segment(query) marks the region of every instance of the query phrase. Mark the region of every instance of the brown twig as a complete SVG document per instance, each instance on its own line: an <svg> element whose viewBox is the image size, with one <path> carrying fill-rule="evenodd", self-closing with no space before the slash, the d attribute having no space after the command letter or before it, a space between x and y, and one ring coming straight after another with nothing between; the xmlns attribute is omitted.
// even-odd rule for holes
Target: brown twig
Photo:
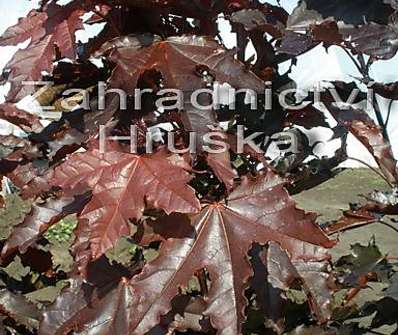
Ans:
<svg viewBox="0 0 398 335"><path fill-rule="evenodd" d="M379 221L379 222L384 225L390 228L396 232L398 233L398 228L397 228L390 224L382 220Z"/></svg>
<svg viewBox="0 0 398 335"><path fill-rule="evenodd" d="M391 100L388 107L388 112L387 117L385 122L384 127L385 128L387 129L391 114L392 108L394 101L395 100Z"/></svg>
<svg viewBox="0 0 398 335"><path fill-rule="evenodd" d="M378 102L375 98L373 107L376 115L377 120L382 130L382 133L385 140L389 143L390 143L389 135L388 134L386 125L385 127L385 122L381 113L380 107Z"/></svg>
<svg viewBox="0 0 398 335"><path fill-rule="evenodd" d="M373 63L373 59L371 57L366 63L362 53L359 53L356 60L352 54L344 46L343 49L350 58L355 65L361 75L362 75L364 84L367 84L374 80L369 75L370 68ZM383 136L386 141L390 143L389 136L387 130L386 123L383 118L377 99L373 99L373 106L376 117L380 127L381 127Z"/></svg>
<svg viewBox="0 0 398 335"><path fill-rule="evenodd" d="M110 25L118 35L122 35L122 33L115 22L114 21L111 16L106 16L101 13L97 10L96 9L92 9L93 14L94 13L110 24Z"/></svg>
<svg viewBox="0 0 398 335"><path fill-rule="evenodd" d="M343 47L342 48L346 54L347 54L354 64L358 70L361 75L362 73L362 69L359 63L354 57L348 50L347 48Z"/></svg>
<svg viewBox="0 0 398 335"><path fill-rule="evenodd" d="M378 175L392 188L394 187L380 172L369 164L364 161L361 160L357 158L351 157L347 157L347 161L348 159L351 160L356 161L366 166Z"/></svg>

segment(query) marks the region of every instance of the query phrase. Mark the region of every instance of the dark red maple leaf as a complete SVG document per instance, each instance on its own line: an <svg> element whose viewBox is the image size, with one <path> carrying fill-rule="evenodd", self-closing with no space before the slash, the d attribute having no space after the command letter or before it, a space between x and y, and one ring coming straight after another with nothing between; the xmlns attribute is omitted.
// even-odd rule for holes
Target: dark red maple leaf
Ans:
<svg viewBox="0 0 398 335"><path fill-rule="evenodd" d="M234 180L238 175L236 171L232 168L230 155L228 151L225 151L220 153L209 153L207 156L207 161L209 165L219 180L222 181L229 191L234 187Z"/></svg>
<svg viewBox="0 0 398 335"><path fill-rule="evenodd" d="M234 53L225 49L210 37L190 36L181 36L179 37L171 37L164 41L156 41L152 45L141 48L137 47L137 43L126 47L118 47L109 55L109 59L114 62L116 66L109 80L112 87L121 88L130 93L136 88L139 78L145 73L160 73L163 88L180 89L189 94L216 81L220 83L228 83L236 89L250 88L258 93L262 93L264 89L264 83L241 63L234 58ZM201 147L202 136L209 131L209 126L216 124L216 117L213 110L200 110L191 104L190 98L184 97L184 112L181 118L186 131L195 131L198 136L198 146ZM198 98L200 104L207 106L212 104L211 98L207 95L202 94Z"/></svg>
<svg viewBox="0 0 398 335"><path fill-rule="evenodd" d="M162 209L167 213L177 212L184 213L195 213L201 208L193 190L187 184L192 177L185 170L163 155L149 155L141 156L115 151L109 151L101 154L97 149L72 155L62 165L55 169L54 175L51 184L67 189L75 190L79 186L88 186L94 196L84 209L80 215L80 220L87 220L90 228L90 248L94 258L98 258L109 249L113 247L119 238L130 233L129 226L129 219L140 219L145 208L149 207Z"/></svg>
<svg viewBox="0 0 398 335"><path fill-rule="evenodd" d="M206 268L210 274L211 286L206 301L208 305L204 314L210 317L213 326L219 330L220 334L238 334L244 317L243 313L246 303L243 293L248 279L252 273L246 256L253 242L266 243L272 241L279 243L283 249L287 251L293 261L320 261L328 258L324 248L334 245L314 222L315 216L297 209L285 190L283 181L269 171L266 176L261 177L255 182L247 181L230 195L226 202L205 206L200 214L192 218L192 225L195 230L185 238L169 238L162 244L159 257L145 267L142 272L132 279L131 284L134 293L132 303L135 307L131 317L131 334L143 334L158 322L159 316L167 313L170 308L170 301L178 292L178 287L186 284L196 270Z"/></svg>
<svg viewBox="0 0 398 335"><path fill-rule="evenodd" d="M290 16L288 22L289 29L298 32L303 30L307 31L306 37L319 42L323 42L327 45L333 44L350 48L356 54L360 52L379 59L390 59L395 55L398 49L394 43L398 35L394 28L393 15L391 15L394 11L391 5L380 1L366 1L360 0L347 3L343 1L336 0L328 3L321 3L317 1L307 0L299 3L299 4ZM295 52L292 44L290 48L292 54L299 54L300 44L294 46L299 49ZM300 40L305 41L301 36Z"/></svg>
<svg viewBox="0 0 398 335"><path fill-rule="evenodd" d="M150 46L138 50L134 48L117 48L109 56L110 60L117 64L109 81L112 87L122 88L131 93L136 86L139 78L145 71L154 69L160 72L163 78L164 88L182 89L186 92L192 92L197 89L204 87L204 72L219 82L227 82L237 89L249 87L254 90L260 92L264 91L264 85L261 80L252 73L246 70L243 64L233 58L233 54L225 49L211 38L196 36L183 36L179 37L171 37L164 41L157 42Z"/></svg>
<svg viewBox="0 0 398 335"><path fill-rule="evenodd" d="M290 26L302 27L316 21L328 20L332 20L354 26L362 25L368 22L376 23L386 25L390 22L390 16L394 11L391 5L386 2L379 0L374 0L370 1L364 0L356 0L348 3L341 0L335 0L327 2L321 2L314 0L306 0L300 1L289 18Z"/></svg>
<svg viewBox="0 0 398 335"><path fill-rule="evenodd" d="M322 42L346 47L365 68L362 54L370 54L369 67L376 59L393 57L397 49L396 13L397 1L333 0L328 2L304 0L289 18L283 8L248 0L73 0L62 6L58 0L40 0L40 9L32 11L0 37L0 46L15 45L30 39L28 47L17 52L0 78L1 83L11 82L8 102L0 105L0 117L29 132L27 138L0 137L0 177L7 176L25 197L33 198L33 209L2 244L2 260L7 263L15 253L21 254L22 263L39 276L27 276L22 283L10 283L25 293L66 277L70 286L62 291L54 303L39 310L22 298L7 291L0 292L0 332L25 327L40 334L130 334L185 332L213 333L215 327L221 335L235 335L243 332L242 325L247 315L249 323L253 312L266 318L274 314L276 322L289 318L279 304L287 301L279 293L301 284L314 315L299 315L312 323L329 321L331 297L331 263L326 249L335 245L317 225L315 215L299 210L285 189L286 182L267 169L267 158L246 145L235 172L228 151L216 154L170 155L161 148L156 153L142 155L127 153L124 147L109 146L104 154L95 149L99 125L106 125L111 135L125 135L132 124L139 128L139 150L143 149L143 133L152 127L160 126L162 136L168 133L160 124L171 123L178 136L177 148L185 148L188 132L196 132L200 138L224 121L228 123L228 143L235 152L238 138L233 136L238 122L244 122L246 136L264 130L271 136L286 126L297 125L309 128L327 125L326 118L313 107L287 113L280 101L268 114L261 106L251 113L238 96L235 109L223 105L220 111L200 109L184 98L182 111L157 113L154 102L155 94L163 88L181 89L185 94L201 88L216 89L216 84L228 83L236 89L251 89L261 94L258 100L262 102L266 80L272 80L276 99L283 89L295 86L288 73L279 75L278 63L291 60ZM343 146L334 157L303 162L290 172L291 193L310 188L334 176L337 167L346 157L346 130L351 131L373 154L390 184L396 187L398 174L390 145L383 140L381 130L362 111L330 109L339 124L334 130L335 138L342 138ZM11 103L34 91L31 87L22 87L22 81L40 80L55 80L57 87L49 96L37 98L40 104L60 105L62 88L85 89L90 93L89 111L83 108L64 113L59 120L42 129L36 117L18 109ZM76 214L79 220L71 250L76 265L71 273L51 272L51 253L43 251L43 232L69 214ZM397 211L395 189L382 201L346 212L339 229ZM129 92L127 112L123 113L116 105L117 93L108 108L99 112L95 82L107 80L110 88L122 88ZM124 236L123 240L140 244L129 265L118 265L104 256ZM236 60L236 50L226 50L217 29L219 14L230 22L237 37L238 57L244 64ZM85 23L104 23L104 30L86 44L76 43L75 32L82 27L84 13L92 15ZM134 89L146 87L155 88L142 109L132 108ZM396 84L375 84L375 91L386 98L396 99ZM260 262L265 272L259 273L252 255L256 247L264 250ZM246 60L245 52L250 38L257 56ZM193 275L200 282L193 292L184 289ZM159 256L150 262L144 257L148 248L157 250ZM347 101L345 84L334 83L338 92ZM188 310L174 304L181 297L187 298ZM201 95L202 105L212 105L212 96ZM303 333L323 330L303 327L292 332ZM103 66L96 68L91 58L101 58ZM99 271L91 271L99 264L107 264ZM304 155L310 145L302 140ZM344 27L341 21L358 26ZM274 330L283 331L276 323ZM39 253L47 254L40 261Z"/></svg>
<svg viewBox="0 0 398 335"><path fill-rule="evenodd" d="M285 27L286 15L285 17L286 12L282 9L277 7L272 7L273 10L269 10L267 14L267 9L263 9L263 11L256 9L245 9L238 11L234 12L231 16L231 21L234 23L238 23L243 25L245 29L249 31L254 30L260 30L268 33L274 37L280 38L283 34ZM268 9L268 6L264 7Z"/></svg>
<svg viewBox="0 0 398 335"><path fill-rule="evenodd" d="M328 109L336 120L355 136L369 151L372 154L388 182L394 185L398 183L398 174L397 163L392 152L391 145L384 139L381 128L375 124L375 122L363 111L358 109L350 108L347 110L342 110L335 106L328 104Z"/></svg>
<svg viewBox="0 0 398 335"><path fill-rule="evenodd" d="M343 216L336 221L325 225L325 231L330 234L351 229L379 221L386 215L398 215L398 205L395 191L389 192L374 191L366 197L368 202L363 205L355 204L350 204L350 209L343 212Z"/></svg>
<svg viewBox="0 0 398 335"><path fill-rule="evenodd" d="M0 118L18 126L25 130L30 131L36 131L41 130L42 126L37 116L29 113L18 108L14 104L4 103L0 105Z"/></svg>
<svg viewBox="0 0 398 335"><path fill-rule="evenodd" d="M77 2L73 2L65 6L59 6L53 2L45 6L44 11L40 12L33 10L28 14L27 18L21 19L16 25L9 28L6 31L0 38L0 45L15 45L30 38L32 38L27 48L18 50L12 59L4 68L9 72L7 80L11 83L11 89L7 97L8 101L16 101L33 92L32 86L22 85L22 82L37 81L41 79L43 71L51 72L53 68L53 63L56 59L57 53L62 57L69 58L75 60L77 55L76 53L75 32L80 29L84 29L81 17L86 12L77 6Z"/></svg>
<svg viewBox="0 0 398 335"><path fill-rule="evenodd" d="M67 334L73 331L77 334L89 330L94 334L102 335L115 334L127 334L131 309L133 306L130 305L132 291L129 285L129 279L134 272L125 268L120 265L111 265L105 257L92 264L89 268L87 280L72 276L69 282L69 286L65 288L57 298L54 303L46 306L43 312L39 332L41 334L51 334L56 335Z"/></svg>
<svg viewBox="0 0 398 335"><path fill-rule="evenodd" d="M325 231L330 234L354 228L355 227L361 226L376 222L383 216L379 215L374 212L372 213L368 207L364 206L359 208L355 209L348 210L343 212L343 216L335 222L329 224L325 227Z"/></svg>
<svg viewBox="0 0 398 335"><path fill-rule="evenodd" d="M374 92L387 99L398 100L398 82L394 82L385 84L379 83L374 83L371 87L374 91Z"/></svg>
<svg viewBox="0 0 398 335"><path fill-rule="evenodd" d="M131 308L130 301L132 297L132 292L128 284L128 280L122 279L117 287L112 288L112 282L96 290L95 288L85 283L80 279L74 279L69 286L55 302L55 303L45 310L44 317L40 327L40 334L47 335L59 335L66 334L73 330L78 333L88 329L94 334L100 335L117 334L128 334L128 328Z"/></svg>
<svg viewBox="0 0 398 335"><path fill-rule="evenodd" d="M311 26L311 34L314 40L315 41L319 41L333 44L337 44L343 42L343 38L338 29L337 23L333 21L326 21L318 25Z"/></svg>
<svg viewBox="0 0 398 335"><path fill-rule="evenodd" d="M319 44L319 42L315 42L312 37L308 34L303 34L297 33L293 31L287 31L283 37L280 45L278 49L279 52L284 53L291 55L297 56L302 54L308 51L313 48Z"/></svg>
<svg viewBox="0 0 398 335"><path fill-rule="evenodd" d="M3 34L0 38L0 46L16 45L25 41L31 38L35 40L42 38L45 34L45 30L42 28L43 24L47 18L46 13L33 10L28 13L27 16L19 19L17 24L8 28Z"/></svg>
<svg viewBox="0 0 398 335"><path fill-rule="evenodd" d="M398 39L398 34L394 27L376 24L370 23L372 24L367 24L361 27L346 31L346 35L345 38L349 40L355 47L355 51L361 53L377 58L387 60L392 58L396 55L398 48L394 41Z"/></svg>
<svg viewBox="0 0 398 335"><path fill-rule="evenodd" d="M299 281L307 295L314 314L317 316L319 321L326 322L331 316L330 305L333 299L331 289L333 286L333 281L332 277L328 271L328 262L318 262L298 260L290 260L289 255L286 251L281 248L278 244L271 242L268 247L265 260L267 265L268 276L268 280L274 288L285 290L289 289L294 281Z"/></svg>
<svg viewBox="0 0 398 335"><path fill-rule="evenodd" d="M299 110L291 110L287 113L285 121L286 123L296 125L302 126L309 129L316 127L327 127L329 126L327 122L324 114L313 106L309 105Z"/></svg>

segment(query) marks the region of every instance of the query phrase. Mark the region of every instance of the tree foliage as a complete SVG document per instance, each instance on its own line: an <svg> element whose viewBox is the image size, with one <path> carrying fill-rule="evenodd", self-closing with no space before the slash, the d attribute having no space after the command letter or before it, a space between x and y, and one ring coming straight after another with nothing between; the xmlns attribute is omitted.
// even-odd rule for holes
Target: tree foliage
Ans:
<svg viewBox="0 0 398 335"><path fill-rule="evenodd" d="M347 109L335 104L329 92L321 95L324 111L312 106L287 111L278 99L283 89L295 85L288 73L280 74L279 63L290 61L318 45L342 47L351 55L363 76L361 84L370 84L369 68L373 62L392 58L398 50L397 5L395 1L301 1L290 16L282 7L256 1L238 0L153 1L149 0L73 0L64 6L47 0L0 36L0 46L13 45L29 40L28 46L17 51L5 68L0 80L12 84L5 103L0 105L0 117L25 131L25 138L10 136L2 138L0 146L0 176L7 177L33 205L22 222L18 222L2 245L1 259L4 267L18 259L35 274L23 273L16 279L1 270L0 310L3 330L28 334L163 334L178 333L235 335L245 333L333 334L360 331L353 318L377 312L373 326L396 323L397 319L382 310L396 308L396 278L393 267L374 244L353 246L353 253L332 264L329 251L336 243L328 234L376 221L388 214L398 214L397 188L398 170L383 124L377 125L361 107L366 95L360 94L356 105ZM362 207L353 205L339 221L320 227L315 214L298 209L291 195L316 186L334 176L340 163L347 159L346 142L348 132L353 134L372 154L380 168L380 173L391 187L391 193L375 192ZM266 152L266 137L300 126L306 128L329 127L342 145L332 158L316 158L300 130L293 130L300 139L300 152L288 154L275 162L245 146L243 154L237 150L238 125L243 125L246 136L264 132L258 143ZM218 108L198 109L184 97L182 108L162 112L156 104L157 93L165 87L190 92L226 83L237 89L249 89L258 93L258 108L250 110L244 96L237 95L235 106L222 105ZM71 239L70 252L74 262L68 274L55 266L54 246L48 236L55 225L73 214L78 220ZM52 106L63 116L45 126L40 117L18 108L15 103L34 92L39 103ZM371 281L390 283L383 299L361 309L349 304L350 300ZM210 132L209 125L218 129L226 123L222 138L229 145L226 152L213 154L202 151L202 137ZM229 21L237 37L237 50L227 50L219 36L217 20L221 14ZM105 126L107 136L129 136L132 125L137 131L136 153L131 153L128 141L106 140L106 153L100 152L100 125ZM104 110L97 84L104 80L107 89L124 89L127 93L127 109L122 111L116 91L107 95ZM104 23L103 31L85 43L76 40L75 33L86 25ZM374 83L374 92L384 98L397 99L397 83ZM127 262L110 261L109 254L122 239L133 249L124 250ZM33 291L50 288L56 290L56 298L49 301L28 301ZM159 129L161 139L154 142L152 152L145 153L147 130ZM334 87L342 98L349 97L354 84L335 82ZM167 151L170 130L160 127L164 123L172 125L178 154ZM273 110L264 110L264 92L271 81ZM153 89L137 108L135 89ZM197 133L196 153L185 152L192 131ZM23 81L54 81L52 87L25 86ZM244 50L250 40L254 46L257 58L247 59ZM338 126L330 126L323 113L329 111ZM78 88L90 94L90 102L86 102ZM336 296L344 290L345 300L338 304ZM60 93L66 89L76 90L66 96ZM203 103L212 103L211 98L204 94ZM295 96L290 96L291 104L299 104Z"/></svg>

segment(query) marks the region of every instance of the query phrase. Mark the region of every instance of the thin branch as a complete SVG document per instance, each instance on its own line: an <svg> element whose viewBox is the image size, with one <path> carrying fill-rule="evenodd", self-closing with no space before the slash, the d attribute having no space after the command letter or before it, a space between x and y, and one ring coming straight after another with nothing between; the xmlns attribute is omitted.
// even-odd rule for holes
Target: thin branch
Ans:
<svg viewBox="0 0 398 335"><path fill-rule="evenodd" d="M368 220L370 221L356 223L352 225L347 225L344 227L335 228L336 224L334 226L333 224L327 227L326 226L326 230L324 229L326 231L327 235L332 236L336 234L341 234L339 233L355 230L359 228L363 228L363 227L375 224L378 221L376 217L373 221Z"/></svg>
<svg viewBox="0 0 398 335"><path fill-rule="evenodd" d="M364 74L361 72L363 72L360 64L359 63L354 57L348 50L347 48L343 47L342 48L352 61L358 70L360 74Z"/></svg>
<svg viewBox="0 0 398 335"><path fill-rule="evenodd" d="M391 100L388 107L388 112L387 117L385 122L384 127L387 129L390 118L391 113L393 104L394 104L394 100Z"/></svg>
<svg viewBox="0 0 398 335"><path fill-rule="evenodd" d="M347 159L351 160L356 161L366 166L378 175L392 188L394 187L387 179L387 178L383 176L380 172L369 164L362 160L352 157L347 157Z"/></svg>
<svg viewBox="0 0 398 335"><path fill-rule="evenodd" d="M367 331L372 334L379 335L384 335L384 333L379 332L375 330L369 329Z"/></svg>
<svg viewBox="0 0 398 335"><path fill-rule="evenodd" d="M108 17L104 15L95 9L92 10L92 11L104 20L109 23L112 28L118 35L122 35L122 33L114 21L110 16Z"/></svg>
<svg viewBox="0 0 398 335"><path fill-rule="evenodd" d="M379 221L379 222L384 225L390 228L396 232L398 233L398 228L397 228L390 224L382 220Z"/></svg>
<svg viewBox="0 0 398 335"><path fill-rule="evenodd" d="M225 43L220 33L217 33L216 37L218 38L221 44L225 47Z"/></svg>
<svg viewBox="0 0 398 335"><path fill-rule="evenodd" d="M387 129L385 126L385 122L382 115L378 101L375 98L373 107L376 115L377 120L379 124L382 129L382 133L385 140L389 143L390 143L389 135L388 134Z"/></svg>
<svg viewBox="0 0 398 335"><path fill-rule="evenodd" d="M361 69L361 74L363 75L365 82L370 82L371 80L370 75L369 77L369 73L370 67L369 62L365 62L365 61L364 57L362 53L360 53L356 56L358 57L358 61L360 65Z"/></svg>
<svg viewBox="0 0 398 335"><path fill-rule="evenodd" d="M377 98L374 101L373 107L375 112L378 123L382 130L382 132L384 139L388 142L390 142L389 137L381 111ZM370 67L373 62L374 61L370 62L370 59L366 64L364 57L362 53L358 54L358 61L361 69L361 73L363 77L365 83L367 83L367 84L372 81L372 78L370 78L369 73Z"/></svg>
<svg viewBox="0 0 398 335"><path fill-rule="evenodd" d="M348 291L343 301L342 305L343 307L348 305L360 292L363 289L359 287L360 288L353 288Z"/></svg>
<svg viewBox="0 0 398 335"><path fill-rule="evenodd" d="M367 73L369 73L370 69L370 68L373 64L374 62L374 58L372 57L371 56L368 60L367 65L366 63Z"/></svg>
<svg viewBox="0 0 398 335"><path fill-rule="evenodd" d="M344 46L343 49L350 58L357 68L360 73L363 77L363 82L367 84L373 80L370 78L369 73L370 67L373 63L373 59L371 57L366 63L363 54L358 54L358 60L356 60L352 54ZM373 105L377 120L379 124L382 129L383 136L386 141L390 142L389 137L381 111L377 99L374 99L374 105Z"/></svg>

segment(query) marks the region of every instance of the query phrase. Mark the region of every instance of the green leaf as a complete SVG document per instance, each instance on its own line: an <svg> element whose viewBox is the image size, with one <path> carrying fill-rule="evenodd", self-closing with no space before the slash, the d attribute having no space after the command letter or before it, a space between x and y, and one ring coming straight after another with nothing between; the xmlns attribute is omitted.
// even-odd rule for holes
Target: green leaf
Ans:
<svg viewBox="0 0 398 335"><path fill-rule="evenodd" d="M111 264L116 263L127 266L131 265L133 259L137 252L139 247L128 239L129 238L122 237L117 243L113 249L107 251L106 255Z"/></svg>
<svg viewBox="0 0 398 335"><path fill-rule="evenodd" d="M22 281L24 277L25 277L29 274L30 270L30 268L23 265L21 260L19 256L16 256L13 262L9 264L6 268L3 269L6 274L10 277L18 281Z"/></svg>

